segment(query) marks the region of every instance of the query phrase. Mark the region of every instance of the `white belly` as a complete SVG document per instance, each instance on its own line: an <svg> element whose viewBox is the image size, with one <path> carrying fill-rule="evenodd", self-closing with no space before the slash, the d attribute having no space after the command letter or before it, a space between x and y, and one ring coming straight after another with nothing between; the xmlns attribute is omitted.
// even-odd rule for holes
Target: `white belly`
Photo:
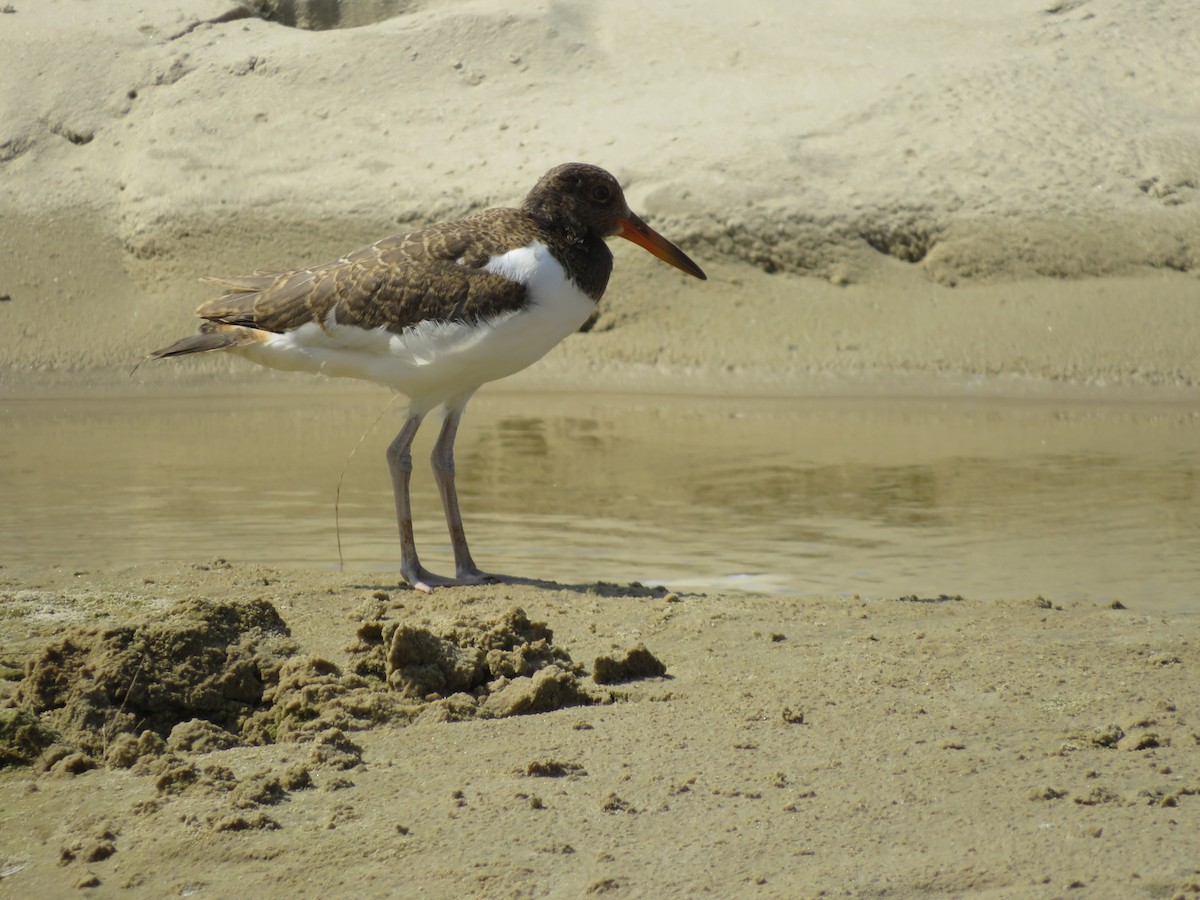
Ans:
<svg viewBox="0 0 1200 900"><path fill-rule="evenodd" d="M570 334L578 330L595 309L594 303L567 278L562 268L542 243L536 243L492 259L486 269L527 285L530 302L520 310L476 322L426 322L400 333L335 324L332 313L323 328L312 322L285 334L274 335L262 343L241 347L238 352L256 363L279 369L317 372L332 377L352 377L380 383L410 397L415 404L430 408L453 397L528 367Z"/></svg>

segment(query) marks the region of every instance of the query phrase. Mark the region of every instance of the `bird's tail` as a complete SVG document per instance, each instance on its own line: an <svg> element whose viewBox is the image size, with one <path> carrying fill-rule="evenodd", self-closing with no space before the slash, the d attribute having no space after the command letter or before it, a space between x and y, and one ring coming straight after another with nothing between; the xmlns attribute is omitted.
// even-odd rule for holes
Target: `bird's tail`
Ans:
<svg viewBox="0 0 1200 900"><path fill-rule="evenodd" d="M256 340L249 333L253 330L238 326L202 327L202 332L179 340L167 347L154 351L147 355L146 359L154 360L191 354L230 349L252 343Z"/></svg>
<svg viewBox="0 0 1200 900"><path fill-rule="evenodd" d="M132 376L142 362L199 353L228 350L258 342L261 338L259 330L241 326L206 322L202 324L200 333L181 339L166 347L152 352L138 362L130 374Z"/></svg>

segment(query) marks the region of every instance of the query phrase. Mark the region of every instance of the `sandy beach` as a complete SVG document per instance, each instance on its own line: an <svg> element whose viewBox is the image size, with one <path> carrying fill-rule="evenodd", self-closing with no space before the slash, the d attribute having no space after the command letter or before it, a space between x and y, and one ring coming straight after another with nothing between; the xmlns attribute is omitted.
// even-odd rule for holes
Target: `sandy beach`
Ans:
<svg viewBox="0 0 1200 900"><path fill-rule="evenodd" d="M5 667L33 654L37 675L14 686L27 703L67 703L40 716L77 740L90 721L91 754L56 747L34 767L9 768L1 779L5 890L13 896L61 896L92 882L105 895L411 896L760 895L1188 896L1196 890L1195 841L1200 814L1197 756L1196 618L1168 619L1108 608L1059 608L1033 597L991 604L953 598L899 598L882 602L681 595L637 586L565 585L448 589L423 598L379 580L206 564L185 568L23 578L0 586L6 613ZM171 692L184 683L182 659L159 658L142 684L121 673L117 648L207 632L220 613L201 618L194 597L211 604L269 602L288 626L295 653L281 667L288 694L245 706L275 722L277 743L242 747L225 728L175 724L163 739L99 746L96 714L190 718L184 707L166 715L150 684ZM353 672L376 623L468 636L475 622L496 630L513 607L550 624L560 693L533 690L539 676L514 678L479 704L463 693L428 703ZM665 666L665 675L595 685L598 657L620 660L640 645ZM518 716L495 700L516 689L547 704ZM254 651L262 659L291 649L279 633L265 632ZM77 665L87 666L93 685L68 684ZM143 629L126 643L115 627L133 620ZM202 682L234 686L224 669ZM189 611L170 619L163 611L179 602ZM547 655L524 642L525 657Z"/></svg>
<svg viewBox="0 0 1200 900"><path fill-rule="evenodd" d="M994 4L855 2L824 10L785 2L533 3L516 8L488 0L235 3L230 0L13 0L0 22L0 414L13 428L15 401L248 390L287 378L223 357L130 369L149 351L194 331L193 307L211 295L199 278L320 263L387 235L519 200L548 167L573 159L603 165L619 177L633 209L705 267L703 284L623 245L596 323L505 384L505 390L767 397L995 398L1161 407L1180 446L1195 423L1200 377L1200 85L1193 61L1200 25L1189 0L1007 0ZM1129 596L1099 604L1021 590L999 600L892 589L877 597L695 592L669 585L535 579L416 595L395 574L226 561L201 552L187 562L80 561L66 538L59 554L34 566L0 553L0 896L768 896L1188 897L1200 894L1200 609L1167 616ZM1195 488L1187 461L1169 484Z"/></svg>

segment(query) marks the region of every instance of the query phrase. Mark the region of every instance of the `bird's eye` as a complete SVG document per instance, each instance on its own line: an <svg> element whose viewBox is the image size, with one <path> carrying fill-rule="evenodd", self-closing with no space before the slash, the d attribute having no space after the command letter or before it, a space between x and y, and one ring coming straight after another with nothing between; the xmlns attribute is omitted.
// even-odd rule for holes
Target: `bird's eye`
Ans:
<svg viewBox="0 0 1200 900"><path fill-rule="evenodd" d="M602 184L598 184L591 190L592 199L597 202L602 203L606 203L611 199L612 193L608 185Z"/></svg>

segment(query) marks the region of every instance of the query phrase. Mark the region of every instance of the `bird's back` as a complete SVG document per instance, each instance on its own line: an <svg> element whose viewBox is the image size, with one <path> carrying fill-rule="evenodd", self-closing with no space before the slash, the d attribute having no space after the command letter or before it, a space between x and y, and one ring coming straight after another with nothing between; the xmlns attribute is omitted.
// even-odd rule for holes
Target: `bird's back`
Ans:
<svg viewBox="0 0 1200 900"><path fill-rule="evenodd" d="M526 301L524 285L487 271L486 267L492 258L541 238L537 225L518 209L491 209L459 221L440 224L415 232L391 236L326 264L287 271L205 279L227 293L199 306L196 315L209 322L283 334L309 323L333 323L367 329L383 328L398 333L427 321L460 321L471 323L519 308Z"/></svg>

